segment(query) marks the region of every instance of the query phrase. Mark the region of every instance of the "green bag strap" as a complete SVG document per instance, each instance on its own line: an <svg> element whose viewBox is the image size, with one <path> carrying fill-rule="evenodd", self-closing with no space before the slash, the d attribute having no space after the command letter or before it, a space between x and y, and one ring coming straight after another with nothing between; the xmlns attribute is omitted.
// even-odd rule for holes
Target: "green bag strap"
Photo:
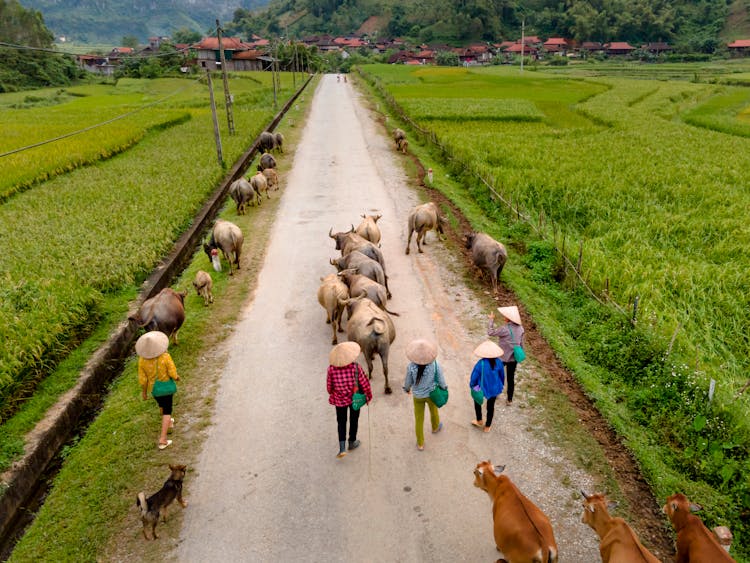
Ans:
<svg viewBox="0 0 750 563"><path fill-rule="evenodd" d="M510 335L511 339L511 343L513 346L520 345L520 343L518 344L517 345L514 341L514 337L513 332L510 326L510 324L508 324L508 328Z"/></svg>
<svg viewBox="0 0 750 563"><path fill-rule="evenodd" d="M438 371L438 365L436 360L434 360L433 363L435 367L434 380L437 388L439 386Z"/></svg>

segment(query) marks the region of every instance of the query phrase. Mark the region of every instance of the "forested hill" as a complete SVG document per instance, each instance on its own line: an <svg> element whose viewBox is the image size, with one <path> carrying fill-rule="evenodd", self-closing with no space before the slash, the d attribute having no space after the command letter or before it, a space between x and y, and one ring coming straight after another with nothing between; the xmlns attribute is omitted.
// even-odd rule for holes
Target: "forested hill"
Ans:
<svg viewBox="0 0 750 563"><path fill-rule="evenodd" d="M143 44L151 36L170 36L175 29L187 29L203 33L215 26L216 19L223 21L231 19L235 8L254 9L267 5L267 0L20 0L23 6L40 11L48 28L58 37L64 36L69 40L92 43L118 44L122 37L134 36Z"/></svg>
<svg viewBox="0 0 750 563"><path fill-rule="evenodd" d="M712 52L717 46L749 29L745 0L570 0L563 2L556 0L271 0L266 10L254 13L242 9L235 11L231 29L239 35L257 35L280 34L298 37L314 33L347 34L355 32L366 22L367 31L382 37L405 37L419 43L429 42L463 43L476 40L493 41L519 38L524 19L526 34L547 37L557 36L584 41L626 41L636 43L665 41L692 51Z"/></svg>

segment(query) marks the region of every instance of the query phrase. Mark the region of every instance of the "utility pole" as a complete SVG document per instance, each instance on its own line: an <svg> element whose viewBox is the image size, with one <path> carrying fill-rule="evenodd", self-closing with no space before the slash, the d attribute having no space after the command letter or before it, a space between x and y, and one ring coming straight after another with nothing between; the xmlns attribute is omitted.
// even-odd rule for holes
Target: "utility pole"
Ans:
<svg viewBox="0 0 750 563"><path fill-rule="evenodd" d="M222 152L222 147L219 128L217 115L210 69L206 67L208 85L210 97L210 102L212 114L217 154L219 165L224 168L224 164Z"/></svg>
<svg viewBox="0 0 750 563"><path fill-rule="evenodd" d="M233 116L232 103L233 105L232 97L229 90L227 70L224 50L222 44L220 21L216 19L218 45L222 70L225 101L229 134L234 136L235 130Z"/></svg>
<svg viewBox="0 0 750 563"><path fill-rule="evenodd" d="M276 50L272 49L271 51L272 55L271 67L272 71L273 92L274 102L274 108L277 108L277 84L275 75L276 69L276 65L275 56Z"/></svg>
<svg viewBox="0 0 750 563"><path fill-rule="evenodd" d="M521 49L521 53L520 72L523 72L524 60L524 56L525 38L524 34L525 30L525 17L523 17L522 20L522 26Z"/></svg>

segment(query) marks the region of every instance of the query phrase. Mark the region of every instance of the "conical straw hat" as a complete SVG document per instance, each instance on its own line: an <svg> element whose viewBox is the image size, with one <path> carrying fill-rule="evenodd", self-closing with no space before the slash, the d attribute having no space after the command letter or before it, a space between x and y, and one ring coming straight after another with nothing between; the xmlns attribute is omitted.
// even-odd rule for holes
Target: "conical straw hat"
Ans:
<svg viewBox="0 0 750 563"><path fill-rule="evenodd" d="M486 340L476 347L473 353L477 356L484 358L499 358L503 356L503 351L499 345L489 340Z"/></svg>
<svg viewBox="0 0 750 563"><path fill-rule="evenodd" d="M497 309L505 318L518 325L522 325L520 314L517 306L509 306L505 307L500 307Z"/></svg>
<svg viewBox="0 0 750 563"><path fill-rule="evenodd" d="M151 331L142 335L137 341L135 345L135 349L138 355L143 358L148 359L156 358L162 354L167 350L169 343L169 338L165 333L158 331Z"/></svg>
<svg viewBox="0 0 750 563"><path fill-rule="evenodd" d="M437 346L431 341L424 339L415 339L408 344L406 350L406 355L409 360L420 365L426 365L434 361L437 355Z"/></svg>
<svg viewBox="0 0 750 563"><path fill-rule="evenodd" d="M333 347L329 354L329 363L334 366L341 367L351 364L358 356L361 350L360 345L355 342L343 342Z"/></svg>

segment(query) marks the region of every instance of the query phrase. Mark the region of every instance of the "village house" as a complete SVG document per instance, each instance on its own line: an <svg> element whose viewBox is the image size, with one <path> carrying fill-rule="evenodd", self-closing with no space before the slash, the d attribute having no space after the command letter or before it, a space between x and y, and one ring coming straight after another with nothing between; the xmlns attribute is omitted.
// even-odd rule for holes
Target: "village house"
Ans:
<svg viewBox="0 0 750 563"><path fill-rule="evenodd" d="M750 52L750 39L740 39L726 45L732 57L742 57L747 56Z"/></svg>
<svg viewBox="0 0 750 563"><path fill-rule="evenodd" d="M239 38L227 37L222 37L221 46L224 53L225 60L228 71L263 70L263 62L260 58L261 52L251 48L249 44L242 42ZM206 37L192 47L196 51L197 66L202 69L216 70L221 68L221 54L219 50L219 42L217 37Z"/></svg>
<svg viewBox="0 0 750 563"><path fill-rule="evenodd" d="M628 55L632 53L636 48L632 46L625 42L611 42L603 46L607 55L612 56L619 56Z"/></svg>
<svg viewBox="0 0 750 563"><path fill-rule="evenodd" d="M543 43L543 48L547 53L556 54L560 55L565 56L569 47L567 40L563 38L550 38Z"/></svg>
<svg viewBox="0 0 750 563"><path fill-rule="evenodd" d="M652 42L642 45L641 50L657 55L668 52L673 50L672 46L664 42Z"/></svg>

